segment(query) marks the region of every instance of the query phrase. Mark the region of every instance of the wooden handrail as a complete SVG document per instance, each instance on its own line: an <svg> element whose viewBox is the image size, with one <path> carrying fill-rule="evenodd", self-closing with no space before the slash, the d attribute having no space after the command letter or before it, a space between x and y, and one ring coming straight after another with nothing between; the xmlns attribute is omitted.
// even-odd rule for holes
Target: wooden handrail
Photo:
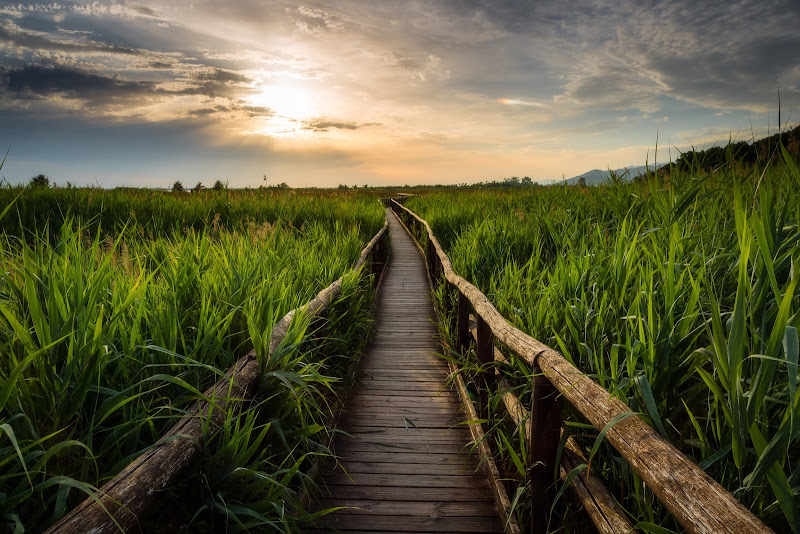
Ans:
<svg viewBox="0 0 800 534"><path fill-rule="evenodd" d="M204 396L210 400L199 401L152 447L138 457L116 476L100 488L93 497L87 498L45 532L66 534L90 532L97 534L141 529L139 518L146 514L160 492L170 486L178 476L200 453L207 435L222 425L228 412L239 408L255 394L262 376L254 349L235 363L221 380L206 391ZM304 305L290 311L274 324L268 351L273 352L284 339L294 318L298 313L313 317L326 310L341 289L343 277L340 277ZM364 248L353 267L354 271L361 269L387 234L388 221Z"/></svg>
<svg viewBox="0 0 800 534"><path fill-rule="evenodd" d="M606 433L605 438L626 460L680 524L688 531L694 533L737 533L748 532L769 533L773 532L732 495L693 462L637 416L630 416L618 422ZM625 403L614 397L554 350L510 324L479 289L455 272L449 258L440 245L428 223L406 207L393 201L392 208L405 214L423 228L438 258L439 268L445 279L470 301L475 311L488 325L494 337L534 367L538 367L563 397L600 431L615 418L632 411Z"/></svg>

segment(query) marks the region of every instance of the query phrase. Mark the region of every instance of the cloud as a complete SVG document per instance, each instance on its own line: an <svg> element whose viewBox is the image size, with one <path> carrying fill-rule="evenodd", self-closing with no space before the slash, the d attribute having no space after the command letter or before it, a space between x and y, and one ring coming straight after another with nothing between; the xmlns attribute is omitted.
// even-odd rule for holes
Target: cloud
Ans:
<svg viewBox="0 0 800 534"><path fill-rule="evenodd" d="M114 54L135 55L142 55L142 50L88 40L84 41L64 40L57 41L49 38L41 33L23 29L9 21L0 23L0 42L4 41L15 46L32 50L71 52L80 52Z"/></svg>
<svg viewBox="0 0 800 534"><path fill-rule="evenodd" d="M604 107L608 109L636 109L653 113L662 107L664 97L711 108L733 108L764 111L774 106L776 84L787 76L800 62L796 51L800 46L800 4L789 0L767 3L748 0L734 4L720 0L704 2L701 6L688 0L643 5L637 2L596 1L591 24L578 24L579 38L571 34L573 54L580 59L567 74L559 101L585 107Z"/></svg>
<svg viewBox="0 0 800 534"><path fill-rule="evenodd" d="M360 123L340 121L336 121L323 118L319 118L303 122L303 129L320 132L324 132L330 129L355 130L365 127L372 126L378 126L378 123Z"/></svg>
<svg viewBox="0 0 800 534"><path fill-rule="evenodd" d="M215 67L202 67L194 70L191 74L194 79L203 82L212 82L222 84L234 83L237 84L242 84L251 82L251 79L244 75L237 72Z"/></svg>
<svg viewBox="0 0 800 534"><path fill-rule="evenodd" d="M156 86L153 82L127 81L117 78L84 72L77 69L64 67L33 65L29 65L21 68L7 70L0 75L3 86L8 90L15 93L20 98L43 97L57 93L74 98L89 99L93 100L99 97L106 99L115 99L121 97L129 97L146 93L154 93Z"/></svg>
<svg viewBox="0 0 800 534"><path fill-rule="evenodd" d="M545 105L538 102L521 99L498 98L497 101L502 104L507 105L519 106L534 107L545 107Z"/></svg>
<svg viewBox="0 0 800 534"><path fill-rule="evenodd" d="M10 68L0 65L0 93L17 100L38 101L62 106L66 109L82 109L96 116L107 113L115 117L140 115L147 106L195 96L195 101L181 101L180 107L170 112L161 110L161 118L178 117L186 113L195 116L232 113L248 117L266 117L275 114L267 107L250 106L237 96L248 91L242 84L249 81L248 77L220 69L200 69L187 77L184 82L166 84L150 80L127 80L117 75L107 75L88 71L77 67L58 64L31 64L18 68ZM225 102L214 107L205 106L192 110L199 103L215 100Z"/></svg>
<svg viewBox="0 0 800 534"><path fill-rule="evenodd" d="M335 32L343 30L345 26L345 20L332 12L321 9L307 7L302 5L294 9L286 8L286 11L295 24L298 30L304 33L313 35L325 32Z"/></svg>
<svg viewBox="0 0 800 534"><path fill-rule="evenodd" d="M151 8L140 4L131 4L124 2L102 3L96 1L90 4L84 4L74 5L72 8L75 13L86 16L105 16L135 18L141 18L160 19L159 14Z"/></svg>

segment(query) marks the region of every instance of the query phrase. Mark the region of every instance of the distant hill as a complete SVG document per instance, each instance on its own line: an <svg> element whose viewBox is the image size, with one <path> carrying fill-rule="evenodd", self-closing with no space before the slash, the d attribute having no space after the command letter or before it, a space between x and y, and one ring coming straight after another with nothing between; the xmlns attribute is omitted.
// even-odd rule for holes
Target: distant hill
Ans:
<svg viewBox="0 0 800 534"><path fill-rule="evenodd" d="M612 170L614 171L595 169L571 178L560 181L559 183L571 185L577 184L582 178L585 179L586 185L598 185L610 180L610 173L612 172L617 176L626 181L630 181L635 177L646 174L647 166L642 165ZM650 164L650 172L655 172L655 166Z"/></svg>

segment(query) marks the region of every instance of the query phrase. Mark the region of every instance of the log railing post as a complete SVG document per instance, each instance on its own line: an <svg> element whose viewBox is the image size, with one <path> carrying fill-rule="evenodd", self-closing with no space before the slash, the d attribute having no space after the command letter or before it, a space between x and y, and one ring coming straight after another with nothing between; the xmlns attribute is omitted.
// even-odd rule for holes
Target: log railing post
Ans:
<svg viewBox="0 0 800 534"><path fill-rule="evenodd" d="M435 248L432 241L429 239L427 242L427 248L426 252L427 258L428 268L430 275L431 281L435 288L437 281L437 266L436 262L437 258Z"/></svg>
<svg viewBox="0 0 800 534"><path fill-rule="evenodd" d="M528 473L532 496L531 534L544 534L548 532L548 516L554 494L556 475L556 456L563 421L561 411L561 400L557 390L543 374L538 365L534 365L531 417L531 438L528 443L530 468Z"/></svg>
<svg viewBox="0 0 800 534"><path fill-rule="evenodd" d="M469 345L469 301L459 289L458 289L456 319L456 327L455 329L457 350L463 354Z"/></svg>
<svg viewBox="0 0 800 534"><path fill-rule="evenodd" d="M476 353L478 361L482 368L480 383L481 390L479 393L483 413L483 417L489 418L490 413L488 404L490 391L495 380L494 367L490 365L494 362L494 356L493 335L490 327L486 321L476 312L476 320L477 324L476 335Z"/></svg>

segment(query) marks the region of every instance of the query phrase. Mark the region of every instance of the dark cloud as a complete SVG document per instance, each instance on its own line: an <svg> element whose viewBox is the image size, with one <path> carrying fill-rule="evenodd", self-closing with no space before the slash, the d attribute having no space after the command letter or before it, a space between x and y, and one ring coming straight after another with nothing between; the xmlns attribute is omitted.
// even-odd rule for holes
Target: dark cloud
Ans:
<svg viewBox="0 0 800 534"><path fill-rule="evenodd" d="M4 24L0 22L0 41L4 41L19 47L37 51L86 52L133 55L142 55L142 50L116 45L92 41L69 42L55 41L38 34L27 31L7 22Z"/></svg>
<svg viewBox="0 0 800 534"><path fill-rule="evenodd" d="M214 108L213 108L203 108L201 109L197 109L190 111L189 115L199 117L212 115L220 111Z"/></svg>
<svg viewBox="0 0 800 534"><path fill-rule="evenodd" d="M62 94L70 97L94 100L98 98L113 99L154 92L155 86L154 82L138 81L127 81L116 78L89 73L73 68L51 66L29 65L21 68L6 70L0 75L0 80L5 89L16 94L17 98L44 97L56 94Z"/></svg>
<svg viewBox="0 0 800 534"><path fill-rule="evenodd" d="M308 121L304 121L303 129L321 132L327 131L332 128L334 129L351 130L356 130L363 127L374 126L380 125L377 123L358 123L341 121L337 121L321 118Z"/></svg>
<svg viewBox="0 0 800 534"><path fill-rule="evenodd" d="M239 84L251 82L250 78L247 77L234 71L219 68L209 67L208 68L199 69L199 70L193 73L193 78L203 82L213 82L223 84L234 83Z"/></svg>
<svg viewBox="0 0 800 534"><path fill-rule="evenodd" d="M147 17L155 18L159 18L158 13L154 10L146 6L142 5L132 5L131 7L134 11L140 15Z"/></svg>
<svg viewBox="0 0 800 534"><path fill-rule="evenodd" d="M176 96L197 95L211 98L220 97L232 99L244 90L233 82L238 81L247 81L246 77L220 69L211 69L196 77L202 80L189 80L184 88L167 90L154 81L133 81L114 76L98 74L70 66L44 63L15 68L0 67L0 89L18 99L46 98L57 95L63 97L86 101L93 111L102 111L103 106L117 105L123 102L131 103L135 100ZM270 109L241 105L236 107L251 116L272 114ZM215 107L215 112L223 111Z"/></svg>
<svg viewBox="0 0 800 534"><path fill-rule="evenodd" d="M250 117L261 117L272 116L276 113L271 108L262 106L240 105L242 104L236 106L236 108L246 112Z"/></svg>

